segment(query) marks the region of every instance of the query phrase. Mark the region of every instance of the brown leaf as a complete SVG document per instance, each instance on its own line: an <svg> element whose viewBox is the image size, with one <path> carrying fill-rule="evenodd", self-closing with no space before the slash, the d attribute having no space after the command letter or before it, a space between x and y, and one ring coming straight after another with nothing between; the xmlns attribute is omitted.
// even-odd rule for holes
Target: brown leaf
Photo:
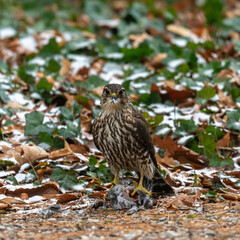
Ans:
<svg viewBox="0 0 240 240"><path fill-rule="evenodd" d="M147 33L143 33L141 34L133 34L129 35L129 39L133 41L133 48L137 48L142 42L145 42L143 41L149 38L149 35Z"/></svg>
<svg viewBox="0 0 240 240"><path fill-rule="evenodd" d="M177 160L182 164L184 164L188 163L195 169L201 169L206 166L207 166L207 162L202 159L201 155L185 147L179 145L169 136L166 137L166 139L162 139L160 136L154 135L152 137L154 145L158 146L160 148L168 151L169 152L169 156Z"/></svg>
<svg viewBox="0 0 240 240"><path fill-rule="evenodd" d="M170 155L167 149L164 154L163 158L158 155L158 153L155 154L156 158L158 164L162 164L166 166L175 166L177 163L175 161Z"/></svg>
<svg viewBox="0 0 240 240"><path fill-rule="evenodd" d="M199 202L203 202L200 199L201 192L200 194L200 192L196 195L189 195L182 193L174 197L174 199L169 202L167 206L167 208L172 208L177 209L186 205L190 207L192 207L194 203Z"/></svg>
<svg viewBox="0 0 240 240"><path fill-rule="evenodd" d="M50 153L50 157L51 159L55 159L66 156L66 155L73 154L73 153L68 143L66 142L68 141L64 141L65 144L63 149L61 149L54 151Z"/></svg>
<svg viewBox="0 0 240 240"><path fill-rule="evenodd" d="M28 195L30 197L35 196L37 195L42 196L45 194L57 194L61 192L60 188L58 184L58 183L49 181L51 182L44 183L43 185L34 187L32 188L27 188L21 187L23 188L17 188L14 190L9 190L9 189L5 187L1 187L0 189L0 193L5 195L8 196L16 197L20 197L23 193Z"/></svg>
<svg viewBox="0 0 240 240"><path fill-rule="evenodd" d="M76 200L78 198L77 194L69 193L64 193L66 194L62 194L56 197L57 199L57 204L63 204L73 200Z"/></svg>
<svg viewBox="0 0 240 240"><path fill-rule="evenodd" d="M80 115L81 123L81 132L90 132L91 130L91 125L92 115L92 111L88 110L90 109L84 108L83 108Z"/></svg>
<svg viewBox="0 0 240 240"><path fill-rule="evenodd" d="M231 95L227 96L220 90L218 90L219 101L219 105L230 107L236 106L235 105L235 104L232 99L232 96Z"/></svg>
<svg viewBox="0 0 240 240"><path fill-rule="evenodd" d="M171 24L169 25L167 25L167 31L169 31L173 33L177 34L181 36L189 38L193 40L195 40L197 37L197 35L191 31L191 30L179 25Z"/></svg>
<svg viewBox="0 0 240 240"><path fill-rule="evenodd" d="M217 141L217 145L218 149L220 147L229 147L230 145L230 134L228 131L223 138Z"/></svg>
<svg viewBox="0 0 240 240"><path fill-rule="evenodd" d="M70 68L70 61L67 59L63 58L62 61L62 65L60 70L59 73L61 76L65 76L68 72Z"/></svg>
<svg viewBox="0 0 240 240"><path fill-rule="evenodd" d="M100 86L95 88L92 90L92 93L97 95L100 96L101 96L104 88L104 86Z"/></svg>
<svg viewBox="0 0 240 240"><path fill-rule="evenodd" d="M166 57L167 59L167 53L160 53L156 55L151 58L148 63L155 69L161 68L162 66L162 62Z"/></svg>

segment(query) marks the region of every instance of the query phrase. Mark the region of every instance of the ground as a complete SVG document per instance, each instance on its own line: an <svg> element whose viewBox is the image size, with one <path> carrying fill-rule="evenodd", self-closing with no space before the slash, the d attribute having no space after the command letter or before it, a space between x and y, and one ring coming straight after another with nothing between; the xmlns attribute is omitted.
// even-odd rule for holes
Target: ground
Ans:
<svg viewBox="0 0 240 240"><path fill-rule="evenodd" d="M123 210L119 211L111 209L99 210L91 206L82 209L79 199L60 206L61 210L46 215L46 207L35 205L33 210L30 206L16 207L11 210L1 214L0 239L32 239L36 240L41 239L47 240L48 239L118 239L240 239L240 218L237 214L240 210L240 202L232 201L228 201L217 203L206 203L198 207L184 207L178 210L170 209L166 209L164 205L160 203L160 206L135 212L131 212ZM21 214L23 210L26 214Z"/></svg>

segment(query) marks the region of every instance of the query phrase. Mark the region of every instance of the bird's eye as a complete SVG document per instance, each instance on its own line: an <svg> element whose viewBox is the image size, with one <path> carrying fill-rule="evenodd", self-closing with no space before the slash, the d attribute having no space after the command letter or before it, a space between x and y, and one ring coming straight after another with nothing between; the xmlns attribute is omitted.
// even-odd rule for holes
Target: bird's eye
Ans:
<svg viewBox="0 0 240 240"><path fill-rule="evenodd" d="M107 96L108 94L109 96L110 92L108 89L104 89L104 93L105 92Z"/></svg>
<svg viewBox="0 0 240 240"><path fill-rule="evenodd" d="M126 90L122 89L119 91L119 95L122 95L125 91Z"/></svg>

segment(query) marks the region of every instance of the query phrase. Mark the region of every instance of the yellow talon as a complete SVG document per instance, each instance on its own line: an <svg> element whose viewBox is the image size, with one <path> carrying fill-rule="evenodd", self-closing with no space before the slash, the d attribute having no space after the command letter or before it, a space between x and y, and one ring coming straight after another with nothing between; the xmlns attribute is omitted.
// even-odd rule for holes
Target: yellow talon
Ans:
<svg viewBox="0 0 240 240"><path fill-rule="evenodd" d="M142 190L148 194L151 195L151 193L145 189L142 185L143 177L142 173L140 179L140 180L138 185L136 189L135 189L131 195L134 196L135 194L138 190Z"/></svg>
<svg viewBox="0 0 240 240"><path fill-rule="evenodd" d="M116 172L116 174L113 181L111 186L109 190L111 190L118 182L118 176L119 172ZM105 193L103 197L106 198L107 198L107 192L106 195Z"/></svg>

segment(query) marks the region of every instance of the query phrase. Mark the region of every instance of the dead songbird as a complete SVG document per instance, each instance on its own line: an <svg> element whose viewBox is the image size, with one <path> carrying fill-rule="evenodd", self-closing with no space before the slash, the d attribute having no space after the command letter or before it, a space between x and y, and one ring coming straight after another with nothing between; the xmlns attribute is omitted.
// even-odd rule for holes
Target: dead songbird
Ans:
<svg viewBox="0 0 240 240"><path fill-rule="evenodd" d="M101 109L100 113L96 118L93 124L93 136L96 147L101 151L106 158L111 169L115 175L113 182L115 185L118 181L118 175L120 170L123 169L130 171L134 171L138 173L140 178L137 186L132 195L133 195L140 189L151 195L152 181L156 178L163 191L167 193L173 192L172 188L167 184L161 176L157 168L157 164L155 156L155 151L148 128L148 126L144 118L140 112L135 111L131 103L123 86L118 84L107 84L104 88L101 98Z"/></svg>

